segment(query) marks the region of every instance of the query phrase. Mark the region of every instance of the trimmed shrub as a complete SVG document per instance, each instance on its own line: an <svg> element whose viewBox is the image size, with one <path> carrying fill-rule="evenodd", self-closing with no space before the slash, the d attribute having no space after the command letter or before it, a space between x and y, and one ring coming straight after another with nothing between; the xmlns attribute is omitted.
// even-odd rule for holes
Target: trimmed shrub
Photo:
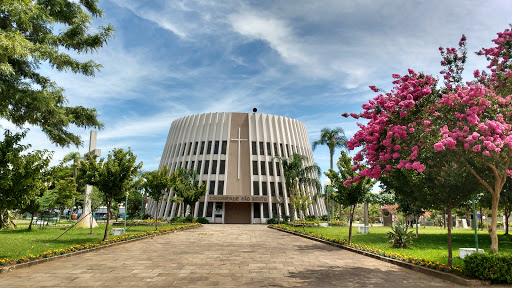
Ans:
<svg viewBox="0 0 512 288"><path fill-rule="evenodd" d="M172 223L183 223L185 222L185 218L178 217L174 217L169 221Z"/></svg>
<svg viewBox="0 0 512 288"><path fill-rule="evenodd" d="M278 224L278 219L276 218L271 218L267 219L267 224Z"/></svg>
<svg viewBox="0 0 512 288"><path fill-rule="evenodd" d="M196 222L202 224L209 224L209 220L203 217L200 217L196 219Z"/></svg>
<svg viewBox="0 0 512 288"><path fill-rule="evenodd" d="M305 221L315 221L317 220L316 217L317 216L311 215L307 215L309 216L305 216Z"/></svg>
<svg viewBox="0 0 512 288"><path fill-rule="evenodd" d="M464 269L466 275L472 277L487 280L491 280L492 283L512 283L512 255L508 254L480 253L474 253L464 258L465 270Z"/></svg>

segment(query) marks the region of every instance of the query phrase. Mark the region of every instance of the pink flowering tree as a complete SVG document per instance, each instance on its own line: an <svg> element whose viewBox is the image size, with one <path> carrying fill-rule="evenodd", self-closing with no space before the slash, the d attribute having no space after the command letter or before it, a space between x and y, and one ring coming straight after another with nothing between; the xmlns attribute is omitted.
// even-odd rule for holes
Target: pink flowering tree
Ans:
<svg viewBox="0 0 512 288"><path fill-rule="evenodd" d="M507 29L494 40L495 47L480 50L477 54L485 56L489 61L490 72L475 71L475 81L463 83L461 76L465 59L465 39L463 35L458 48L439 48L444 59L441 63L445 68L441 73L444 78L445 86L437 89L437 81L434 77L409 70L407 75L393 75L395 87L388 93L382 93L361 107L365 110L359 114L351 114L355 118L362 117L368 120L367 125L359 124L360 129L348 143L349 149L361 148L354 158L360 177L378 178L396 169L410 169L421 173L427 169L467 169L492 196L492 222L489 232L492 242L490 251L498 253L498 240L496 232L498 207L501 190L510 172L510 159L512 148L511 118L512 114L512 98L510 84L512 77L512 64L510 58L512 50L512 33ZM362 178L354 178L346 181L347 186L358 181ZM381 92L374 86L369 87L376 92Z"/></svg>

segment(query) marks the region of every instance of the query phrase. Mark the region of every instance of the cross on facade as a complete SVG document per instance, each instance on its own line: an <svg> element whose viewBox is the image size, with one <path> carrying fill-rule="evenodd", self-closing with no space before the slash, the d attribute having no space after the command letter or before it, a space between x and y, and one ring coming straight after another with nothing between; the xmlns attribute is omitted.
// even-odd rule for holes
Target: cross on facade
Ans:
<svg viewBox="0 0 512 288"><path fill-rule="evenodd" d="M231 141L238 141L238 181L240 178L240 147L241 141L248 141L248 139L241 139L241 128L238 128L238 139L231 139Z"/></svg>

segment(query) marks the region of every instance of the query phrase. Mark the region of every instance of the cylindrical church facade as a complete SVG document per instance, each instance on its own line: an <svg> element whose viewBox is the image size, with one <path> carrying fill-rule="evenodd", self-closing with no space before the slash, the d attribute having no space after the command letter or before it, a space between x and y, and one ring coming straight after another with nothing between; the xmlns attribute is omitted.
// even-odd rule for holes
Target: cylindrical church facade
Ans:
<svg viewBox="0 0 512 288"><path fill-rule="evenodd" d="M197 217L205 217L212 223L266 223L267 219L280 215L297 216L290 203L290 195L286 188L284 175L280 161L274 157L289 157L296 153L307 156L306 165L314 164L312 151L305 125L299 121L285 117L258 113L206 113L183 117L172 122L164 150L161 158L160 167L167 166L173 173L179 167L196 170L199 175L199 181L207 183L207 193L195 206L195 211L185 211ZM154 217L158 210L158 217L169 219L182 214L180 210L182 206L171 201L174 192L170 191L156 210L156 201L149 200L146 212ZM307 214L320 216L327 214L323 198L319 196L317 201L308 208ZM312 195L318 192L314 187L303 187ZM315 172L311 177L318 177Z"/></svg>

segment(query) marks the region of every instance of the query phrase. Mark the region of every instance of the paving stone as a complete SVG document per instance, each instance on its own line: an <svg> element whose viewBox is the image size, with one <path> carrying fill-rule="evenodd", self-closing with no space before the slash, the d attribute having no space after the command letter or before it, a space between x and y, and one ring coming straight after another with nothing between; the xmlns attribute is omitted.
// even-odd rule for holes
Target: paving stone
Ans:
<svg viewBox="0 0 512 288"><path fill-rule="evenodd" d="M296 236L266 228L262 225L207 225L203 227L174 233L99 250L93 252L48 262L30 267L0 274L0 287L121 287L256 287L409 287L457 287L454 283L448 282L384 262Z"/></svg>

